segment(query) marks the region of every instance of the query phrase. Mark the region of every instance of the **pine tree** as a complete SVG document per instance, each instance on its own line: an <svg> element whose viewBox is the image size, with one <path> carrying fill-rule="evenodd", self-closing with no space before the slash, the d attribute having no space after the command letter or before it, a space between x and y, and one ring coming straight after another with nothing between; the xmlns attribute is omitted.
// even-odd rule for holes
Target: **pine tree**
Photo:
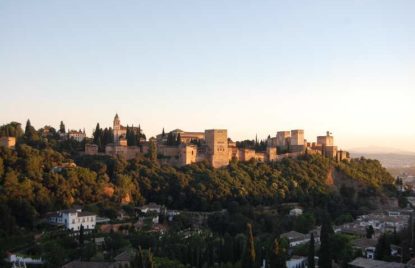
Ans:
<svg viewBox="0 0 415 268"><path fill-rule="evenodd" d="M251 224L247 224L247 241L246 248L243 260L242 261L242 267L245 268L251 268L255 267L255 263L256 255L254 241L252 230L252 226Z"/></svg>
<svg viewBox="0 0 415 268"><path fill-rule="evenodd" d="M331 268L332 266L332 259L331 244L330 246L331 239L334 233L330 220L327 216L326 218L323 222L321 229L320 239L321 243L318 263L320 268Z"/></svg>
<svg viewBox="0 0 415 268"><path fill-rule="evenodd" d="M314 235L312 232L311 235L309 244L308 261L308 268L315 268L315 242Z"/></svg>

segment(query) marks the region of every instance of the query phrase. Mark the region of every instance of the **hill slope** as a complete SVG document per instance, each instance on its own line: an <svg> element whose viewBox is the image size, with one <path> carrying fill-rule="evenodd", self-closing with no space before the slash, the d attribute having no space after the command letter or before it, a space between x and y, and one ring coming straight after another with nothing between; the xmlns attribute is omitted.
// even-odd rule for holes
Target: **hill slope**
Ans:
<svg viewBox="0 0 415 268"><path fill-rule="evenodd" d="M369 194L376 196L383 195L393 185L393 177L375 160L358 159L350 162L337 163L326 158L306 155L297 159L285 159L276 163L246 162L232 162L229 166L215 170L206 163L199 163L179 168L154 163L145 158L139 158L127 161L121 158L97 157L85 156L72 159L67 155L49 148L38 149L21 143L15 151L0 148L0 219L14 219L20 225L30 227L35 219L47 211L69 207L75 204L106 203L118 204L130 200L138 204L152 201L177 209L204 210L216 210L229 207L232 202L254 205L277 205L283 202L300 202L306 207L327 207L333 211L355 210L362 206L370 208L370 204L361 204L363 198ZM328 185L327 180L332 170L336 170L336 178L345 177L358 184L358 188L334 178L334 185L337 191L333 191L333 185ZM72 160L76 160L78 167L55 169Z"/></svg>

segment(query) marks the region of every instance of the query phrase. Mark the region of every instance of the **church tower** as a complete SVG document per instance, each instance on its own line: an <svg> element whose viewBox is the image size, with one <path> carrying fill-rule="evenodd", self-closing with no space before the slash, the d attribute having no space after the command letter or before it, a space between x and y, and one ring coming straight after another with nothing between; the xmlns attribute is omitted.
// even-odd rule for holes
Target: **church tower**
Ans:
<svg viewBox="0 0 415 268"><path fill-rule="evenodd" d="M113 125L114 143L116 146L119 142L119 138L121 134L120 132L121 128L120 120L118 114L116 114L114 118Z"/></svg>

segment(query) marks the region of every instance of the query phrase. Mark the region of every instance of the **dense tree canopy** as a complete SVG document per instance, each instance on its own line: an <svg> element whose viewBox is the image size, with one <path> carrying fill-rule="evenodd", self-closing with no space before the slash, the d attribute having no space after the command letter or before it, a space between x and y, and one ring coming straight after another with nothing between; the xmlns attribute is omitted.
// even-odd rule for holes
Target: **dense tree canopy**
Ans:
<svg viewBox="0 0 415 268"><path fill-rule="evenodd" d="M0 148L0 238L9 237L22 227L26 230L33 230L41 217L47 212L77 205L82 205L112 219L117 217L116 207L129 202L138 205L147 202L156 202L174 210L211 211L206 226L210 230L187 238L173 232L161 238L131 235L128 241L116 234L111 234L106 240L107 246L117 250L126 245L144 246L145 252L154 252L156 263L164 263L165 267L181 267L183 263L196 267L211 266L216 263L244 265L258 264L266 258L275 266L284 263L287 244L284 240L276 239L282 232L293 230L306 233L323 223L326 216L322 209L326 210L337 224L346 222L373 205L369 203L368 196L375 197L395 193L390 190L394 180L378 161L361 158L339 163L321 156L306 155L296 158L287 158L277 162L265 163L253 160L246 162L233 161L226 167L213 169L206 161L178 168L157 162L157 148L152 140L149 154L128 161L121 157L114 158L107 156L89 156L80 154L84 144L73 140L61 140L56 130L47 126L39 130L35 130L28 119L24 133L19 123L12 123L0 127L0 134L18 137L15 149ZM351 255L348 237L329 234L325 237L331 237L335 244L324 244L323 249L336 249L326 255L326 266L332 259L339 263L347 263ZM61 263L65 243L49 242L41 246L49 251L46 257L52 263ZM98 124L94 132L93 142L97 143L101 151L113 140L112 129L102 129ZM282 203L298 202L306 211L299 217L285 216L289 212L282 209ZM176 232L193 226L185 215L179 215L171 228ZM133 144L138 143L137 129L128 127L127 139ZM264 146L260 141L239 143L241 147ZM334 177L335 185L327 183L329 176ZM85 246L83 256L90 255L90 249ZM274 214L266 210L278 208L278 212ZM64 130L63 123L59 130ZM177 143L177 138L170 141ZM357 184L364 187L353 187Z"/></svg>

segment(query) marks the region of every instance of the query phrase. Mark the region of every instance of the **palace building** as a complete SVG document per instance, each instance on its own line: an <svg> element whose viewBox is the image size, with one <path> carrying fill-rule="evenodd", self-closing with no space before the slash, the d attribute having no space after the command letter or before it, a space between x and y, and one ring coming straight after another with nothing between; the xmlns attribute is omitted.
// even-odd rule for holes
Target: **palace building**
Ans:
<svg viewBox="0 0 415 268"><path fill-rule="evenodd" d="M178 129L166 133L164 132L156 136L155 141L159 162L176 166L182 166L202 161L206 161L216 168L228 165L231 160L248 161L252 159L265 162L278 160L288 157L294 157L304 154L320 154L340 161L349 158L348 153L337 149L334 145L334 139L329 131L326 135L317 137L317 142L313 143L309 143L305 140L304 131L300 129L288 131L278 131L275 137L272 137L267 140L267 146L265 151L259 152L249 148L240 148L228 136L228 131L225 129L210 129L203 132L189 132ZM114 139L113 143L107 144L105 148L105 155L116 156L121 155L128 159L132 159L139 155L143 155L147 153L149 149L149 142L142 140L136 145L130 145L127 141L127 127L122 126L118 114L116 114L113 123L113 133ZM98 146L94 144L87 144L85 147L85 154L92 155L98 154ZM129 128L135 132L141 132L140 128Z"/></svg>

